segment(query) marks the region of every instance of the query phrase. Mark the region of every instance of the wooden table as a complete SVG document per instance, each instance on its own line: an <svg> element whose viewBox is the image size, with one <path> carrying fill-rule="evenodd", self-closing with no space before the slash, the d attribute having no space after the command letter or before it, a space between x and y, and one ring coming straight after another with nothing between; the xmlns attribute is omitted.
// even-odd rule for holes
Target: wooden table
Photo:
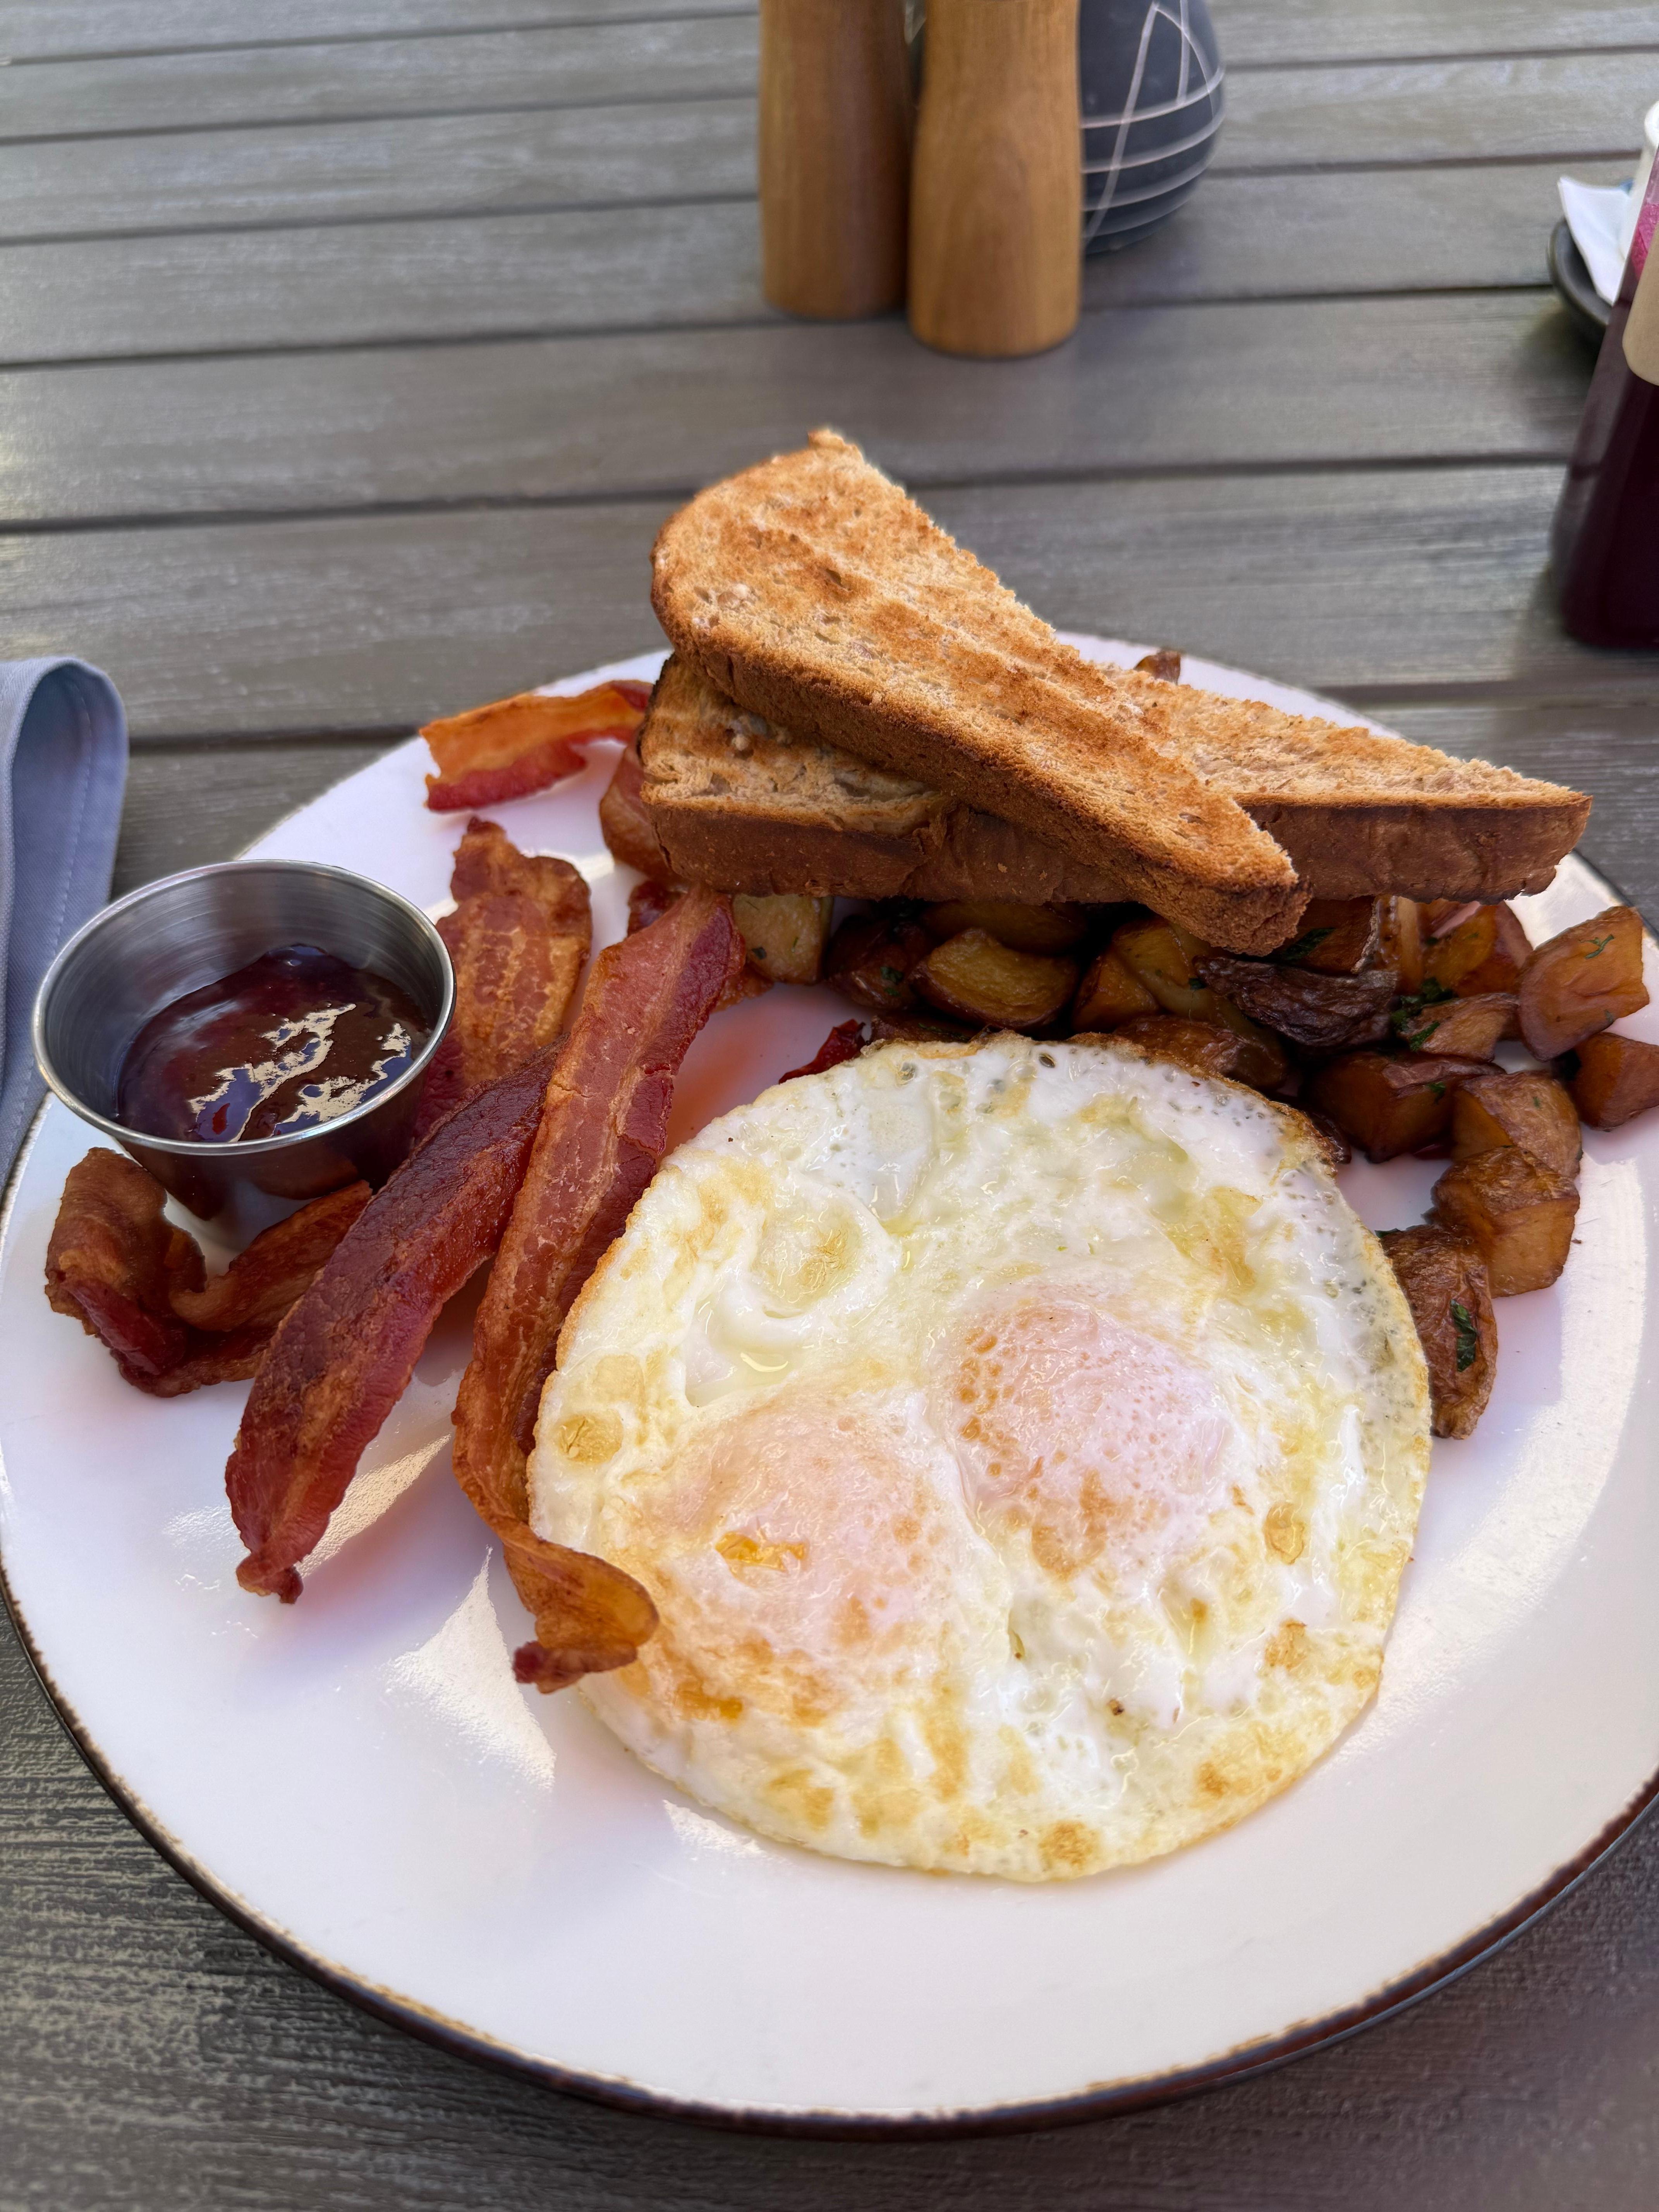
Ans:
<svg viewBox="0 0 1659 2212"><path fill-rule="evenodd" d="M646 552L663 514L693 488L830 421L858 437L1041 610L1064 624L1175 642L1337 694L1412 735L1577 782L1597 799L1586 850L1652 914L1659 909L1659 661L1585 652L1562 636L1543 573L1547 526L1590 364L1542 280L1558 169L1605 181L1629 170L1640 111L1659 93L1659 25L1650 0L1218 0L1231 118L1211 179L1154 242L1088 270L1081 331L1048 358L995 367L927 356L897 322L805 328L770 314L757 293L752 141L756 18L736 0L0 0L0 652L78 651L107 668L127 698L136 747L116 888L222 855L429 716L652 644ZM710 2207L1650 2207L1659 2148L1659 1826L1650 1826L1537 1929L1399 2021L1259 2081L1131 2118L1023 2140L849 2147L723 2138L568 2101L406 2041L270 1960L151 1854L82 1768L7 1632L0 1656L0 2208Z"/></svg>

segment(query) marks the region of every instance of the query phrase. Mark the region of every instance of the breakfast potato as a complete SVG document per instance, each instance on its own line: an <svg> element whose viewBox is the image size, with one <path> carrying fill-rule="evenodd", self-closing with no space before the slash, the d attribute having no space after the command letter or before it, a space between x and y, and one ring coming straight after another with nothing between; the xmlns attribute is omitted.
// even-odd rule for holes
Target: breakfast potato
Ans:
<svg viewBox="0 0 1659 2212"><path fill-rule="evenodd" d="M1073 1029L1098 1032L1108 1030L1133 1018L1158 1012L1158 1002L1115 951L1108 946L1096 958L1085 973L1069 1016Z"/></svg>
<svg viewBox="0 0 1659 2212"><path fill-rule="evenodd" d="M847 918L830 939L823 964L824 978L857 1004L877 1014L888 1015L914 1011L919 1000L908 980L911 969L932 951L932 940L908 915L915 910L878 910Z"/></svg>
<svg viewBox="0 0 1659 2212"><path fill-rule="evenodd" d="M1659 1103L1659 1046L1605 1031L1584 1041L1576 1053L1577 1067L1568 1086L1578 1113L1595 1127L1610 1130Z"/></svg>
<svg viewBox="0 0 1659 2212"><path fill-rule="evenodd" d="M1134 664L1136 671L1170 683L1177 683L1181 680L1182 654L1177 648L1164 647L1152 650Z"/></svg>
<svg viewBox="0 0 1659 2212"><path fill-rule="evenodd" d="M1282 1082L1287 1067L1284 1054L1273 1039L1252 1037L1224 1026L1182 1016L1158 1014L1134 1017L1109 1034L1135 1044L1156 1057L1172 1060L1197 1074L1226 1077L1262 1090L1272 1090Z"/></svg>
<svg viewBox="0 0 1659 2212"><path fill-rule="evenodd" d="M1426 910L1424 979L1463 997L1514 991L1532 949L1524 930L1511 908L1502 902L1476 905L1471 911L1468 902L1438 902Z"/></svg>
<svg viewBox="0 0 1659 2212"><path fill-rule="evenodd" d="M1314 899L1305 908L1295 938L1271 956L1278 963L1328 975L1352 975L1369 967L1390 964L1382 956L1382 900L1372 896L1348 900Z"/></svg>
<svg viewBox="0 0 1659 2212"><path fill-rule="evenodd" d="M757 971L775 981L809 985L819 981L830 926L834 900L800 895L765 896L738 894L732 898L733 917L747 948L749 960Z"/></svg>
<svg viewBox="0 0 1659 2212"><path fill-rule="evenodd" d="M1114 933L1109 946L1165 1012L1231 1030L1270 1051L1284 1064L1283 1050L1246 1012L1204 983L1196 967L1211 949L1190 932L1152 916L1125 922Z"/></svg>
<svg viewBox="0 0 1659 2212"><path fill-rule="evenodd" d="M1080 943L1087 933L1089 920L1087 908L1068 904L1040 905L999 900L959 900L926 907L918 919L933 940L939 943L969 929L981 929L1006 946L1017 951L1050 955L1066 952Z"/></svg>
<svg viewBox="0 0 1659 2212"><path fill-rule="evenodd" d="M1643 930L1638 915L1628 905L1619 905L1561 933L1533 952L1521 974L1517 994L1520 1030L1529 1049L1540 1060L1552 1060L1649 1003L1649 994L1643 979Z"/></svg>
<svg viewBox="0 0 1659 2212"><path fill-rule="evenodd" d="M1424 948L1420 907L1416 900L1394 896L1380 901L1378 963L1395 969L1399 991L1412 995L1421 990L1424 979Z"/></svg>
<svg viewBox="0 0 1659 2212"><path fill-rule="evenodd" d="M1513 993L1492 992L1469 998L1454 997L1397 1009L1392 1018L1393 1027L1409 1050L1432 1055L1490 1059L1501 1038L1516 1033L1516 999Z"/></svg>
<svg viewBox="0 0 1659 2212"><path fill-rule="evenodd" d="M1490 1398L1497 1369L1497 1332L1487 1267L1480 1249L1471 1239L1431 1223L1412 1228L1382 1232L1379 1238L1409 1303L1425 1356L1430 1388L1433 1434L1462 1439L1472 1433Z"/></svg>
<svg viewBox="0 0 1659 2212"><path fill-rule="evenodd" d="M1053 1020L1070 1001L1078 982L1078 966L1074 961L1014 950L981 928L969 928L933 948L911 972L911 984L930 1004L960 1018L993 1027L1032 1030Z"/></svg>
<svg viewBox="0 0 1659 2212"><path fill-rule="evenodd" d="M1461 1085L1454 1095L1450 1122L1451 1157L1461 1163L1505 1146L1517 1146L1559 1180L1569 1181L1577 1175L1582 1153L1579 1115L1566 1089L1553 1077L1538 1069L1485 1074Z"/></svg>
<svg viewBox="0 0 1659 2212"><path fill-rule="evenodd" d="M1462 1080L1490 1073L1489 1062L1364 1051L1330 1060L1315 1072L1307 1085L1307 1103L1328 1116L1374 1162L1381 1162L1436 1141L1449 1126L1454 1091Z"/></svg>
<svg viewBox="0 0 1659 2212"><path fill-rule="evenodd" d="M1394 970L1381 968L1354 975L1318 973L1266 961L1213 953L1202 956L1194 964L1197 975L1233 1006L1294 1042L1310 1048L1329 1050L1376 1042L1389 1033L1389 1009L1396 988Z"/></svg>
<svg viewBox="0 0 1659 2212"><path fill-rule="evenodd" d="M1576 1185L1558 1177L1516 1146L1492 1150L1449 1168L1435 1185L1431 1218L1441 1225L1474 1239L1486 1258L1493 1296L1512 1296L1548 1286L1558 1279L1567 1260L1580 1199Z"/></svg>

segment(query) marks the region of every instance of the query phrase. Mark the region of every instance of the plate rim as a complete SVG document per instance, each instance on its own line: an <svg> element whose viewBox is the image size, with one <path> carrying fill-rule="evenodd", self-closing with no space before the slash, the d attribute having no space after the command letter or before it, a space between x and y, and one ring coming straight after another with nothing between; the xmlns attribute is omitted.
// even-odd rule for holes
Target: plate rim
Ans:
<svg viewBox="0 0 1659 2212"><path fill-rule="evenodd" d="M1249 2079L1341 2042L1397 2015L1492 1956L1553 1908L1629 1838L1659 1802L1659 1766L1587 1844L1510 1907L1449 1950L1436 1954L1337 2012L1307 2021L1184 2068L1101 2082L1065 2095L988 2106L888 2113L837 2109L792 2110L681 2098L617 2075L584 2072L507 2045L398 1990L375 1984L313 1949L218 1879L156 1815L105 1754L70 1700L58 1686L17 1598L0 1547L0 1600L52 1711L91 1773L137 1832L195 1891L268 1952L364 2012L445 2052L499 2073L616 2109L732 2133L818 2140L870 2141L965 2138L1051 2130L1145 2110ZM3 1245L27 1166L52 1103L50 1095L37 1108L0 1194L0 1245ZM1633 903L1601 868L1576 851L1571 857L1618 900ZM288 821L316 799L280 817Z"/></svg>

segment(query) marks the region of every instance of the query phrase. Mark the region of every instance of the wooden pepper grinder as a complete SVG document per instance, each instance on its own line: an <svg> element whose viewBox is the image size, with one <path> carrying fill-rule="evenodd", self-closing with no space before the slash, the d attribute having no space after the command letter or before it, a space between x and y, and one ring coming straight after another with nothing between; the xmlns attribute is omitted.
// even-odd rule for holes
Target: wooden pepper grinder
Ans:
<svg viewBox="0 0 1659 2212"><path fill-rule="evenodd" d="M910 326L922 342L948 353L985 356L1024 356L1053 347L1073 330L1079 312L1082 183L1078 65L1079 0L928 0L921 93L912 179L908 297Z"/></svg>
<svg viewBox="0 0 1659 2212"><path fill-rule="evenodd" d="M866 317L901 305L904 298L913 95L902 0L760 0L759 170L763 289L769 302L796 315L834 319Z"/></svg>

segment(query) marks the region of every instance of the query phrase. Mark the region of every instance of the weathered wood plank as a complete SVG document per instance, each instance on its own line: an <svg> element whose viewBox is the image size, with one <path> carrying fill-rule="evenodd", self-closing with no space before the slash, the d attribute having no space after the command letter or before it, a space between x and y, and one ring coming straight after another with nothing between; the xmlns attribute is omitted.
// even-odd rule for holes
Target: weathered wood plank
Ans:
<svg viewBox="0 0 1659 2212"><path fill-rule="evenodd" d="M278 15L249 7L245 0L5 0L0 6L0 53L27 61L170 52L261 44L429 36L585 23L633 23L678 17L756 15L755 0L286 0ZM1588 34L1579 44L1608 43Z"/></svg>
<svg viewBox="0 0 1659 2212"><path fill-rule="evenodd" d="M687 207L586 209L551 214L17 246L0 249L0 343L5 363L702 325L778 320L760 296L757 214L752 202ZM1220 179L1136 252L1089 262L1084 284L1087 307L1527 286L1542 281L1544 246L1556 214L1553 172L1538 167Z"/></svg>
<svg viewBox="0 0 1659 2212"><path fill-rule="evenodd" d="M588 21L754 13L753 0L287 0L276 22L234 0L10 0L0 9L0 52L27 59L222 46L261 40L392 37ZM1477 52L1507 53L1642 46L1653 38L1652 15L1644 0L1618 0L1563 9L1553 0L1352 0L1337 10L1326 0L1213 0L1224 55L1234 70L1299 63Z"/></svg>
<svg viewBox="0 0 1659 2212"><path fill-rule="evenodd" d="M0 137L23 140L63 135L307 121L728 94L754 88L757 28L753 17L714 15L684 21L576 24L429 39L239 48L225 51L14 65L0 79Z"/></svg>
<svg viewBox="0 0 1659 2212"><path fill-rule="evenodd" d="M460 213L495 213L567 205L754 196L756 112L746 98L569 108L0 146L0 238L16 239Z"/></svg>
<svg viewBox="0 0 1659 2212"><path fill-rule="evenodd" d="M980 364L929 355L891 319L844 328L831 348L811 325L417 349L33 369L0 375L0 527L17 523L488 501L565 500L690 490L830 421L872 447L902 479L924 488L983 475L1066 475L1223 466L1527 457L1564 460L1583 402L1591 358L1553 296L1504 295L1111 310L1087 317L1072 343L1029 362Z"/></svg>
<svg viewBox="0 0 1659 2212"><path fill-rule="evenodd" d="M0 629L17 655L74 647L112 672L141 736L384 733L536 681L647 647L656 635L646 594L649 545L670 501L58 534L0 540ZM1045 614L1065 626L1161 639L1365 702L1484 690L1652 698L1657 688L1653 657L1596 655L1560 633L1542 569L1558 470L1520 466L991 486L933 493L932 509Z"/></svg>
<svg viewBox="0 0 1659 2212"><path fill-rule="evenodd" d="M262 48L13 66L0 81L0 137L21 141L63 136L324 121L747 92L755 84L756 25L747 17L712 17L698 21L565 27L439 39ZM1640 107L1632 96L1632 59L1626 54L1569 53L1240 71L1232 82L1222 159L1236 167L1466 158L1475 146L1483 158L1632 153L1639 139Z"/></svg>
<svg viewBox="0 0 1659 2212"><path fill-rule="evenodd" d="M198 746L137 745L132 752L112 887L112 897L177 870L232 858L278 820L373 760L383 747L345 743L295 744L277 742L227 750Z"/></svg>

